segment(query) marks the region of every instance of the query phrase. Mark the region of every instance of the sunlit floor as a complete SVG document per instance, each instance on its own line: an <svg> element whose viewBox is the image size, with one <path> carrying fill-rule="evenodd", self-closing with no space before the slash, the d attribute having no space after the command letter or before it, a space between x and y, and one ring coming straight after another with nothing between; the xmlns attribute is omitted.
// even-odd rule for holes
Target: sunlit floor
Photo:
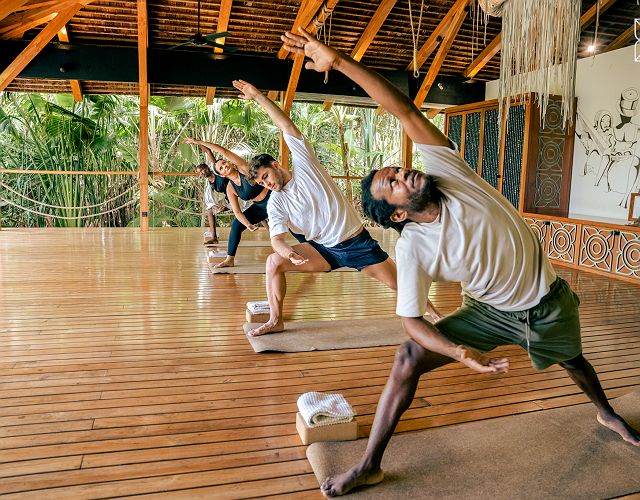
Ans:
<svg viewBox="0 0 640 500"><path fill-rule="evenodd" d="M246 301L265 299L264 275L209 275L200 229L166 228L144 234L132 229L1 229L0 242L0 493L15 493L22 498L98 498L158 493L173 498L246 498L255 497L320 498L318 487L295 429L296 398L302 393L313 390L342 393L356 407L361 436L367 436L377 401L393 361L395 346L287 354L254 354L242 332ZM585 398L558 367L539 372L531 370L526 354L517 348L501 350L510 357L512 370L505 376L476 375L458 363L438 370L421 382L416 400L397 428L400 433L584 402ZM595 366L610 398L640 389L640 286L560 267L558 271L580 293L585 353ZM395 294L359 273L291 274L285 311L288 320L378 317L393 316ZM458 285L436 284L431 299L444 313L454 310L461 301ZM265 260L269 247L240 247L238 262ZM373 232L388 250L395 239L390 233ZM268 239L265 230L246 237Z"/></svg>

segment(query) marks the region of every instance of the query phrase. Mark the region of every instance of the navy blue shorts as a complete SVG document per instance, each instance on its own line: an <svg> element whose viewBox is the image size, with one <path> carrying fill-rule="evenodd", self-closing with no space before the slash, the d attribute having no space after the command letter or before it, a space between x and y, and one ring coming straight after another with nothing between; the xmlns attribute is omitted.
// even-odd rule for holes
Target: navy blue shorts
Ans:
<svg viewBox="0 0 640 500"><path fill-rule="evenodd" d="M314 241L307 241L304 236L290 231L293 236L301 243L308 243L320 253L323 258L327 261L333 270L343 267L349 267L354 268L360 271L365 267L383 262L390 256L380 247L377 241L373 239L367 230L363 229L359 234L340 243L332 247L327 247Z"/></svg>

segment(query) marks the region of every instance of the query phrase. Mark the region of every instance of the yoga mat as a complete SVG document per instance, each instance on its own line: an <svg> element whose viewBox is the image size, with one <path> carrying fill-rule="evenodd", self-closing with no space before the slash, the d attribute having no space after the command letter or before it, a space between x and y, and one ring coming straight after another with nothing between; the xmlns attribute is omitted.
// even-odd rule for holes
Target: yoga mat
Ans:
<svg viewBox="0 0 640 500"><path fill-rule="evenodd" d="M387 318L385 319L363 320L308 321L285 323L285 331L253 337L247 337L255 352L275 351L282 352L296 352L322 350L328 350L401 344L408 339L403 329L399 318ZM248 323L243 326L245 334L250 330L260 325L259 323Z"/></svg>
<svg viewBox="0 0 640 500"><path fill-rule="evenodd" d="M239 247L271 247L271 243L270 240L241 240ZM228 241L220 241L215 244L208 244L205 246L212 247L220 247L220 249L226 250L228 245ZM294 240L290 241L287 240L287 243L292 244L297 244L297 241Z"/></svg>
<svg viewBox="0 0 640 500"><path fill-rule="evenodd" d="M451 499L552 499L596 499L616 497L640 491L640 449L625 442L616 434L597 423L595 407L590 403L575 406L504 417L431 430L393 436L383 458L382 467L385 472L385 480L377 485L357 489L347 498L364 499L446 498ZM307 456L320 484L328 477L347 470L358 462L366 446L366 439L361 441L314 443L307 450ZM612 400L612 405L634 428L640 428L640 390Z"/></svg>
<svg viewBox="0 0 640 500"><path fill-rule="evenodd" d="M215 264L208 263L211 274L265 274L266 272L265 263L250 263L244 264L241 262L232 267L222 268L214 268ZM352 268L339 268L330 272L357 272L357 270ZM305 272L303 271L286 271L289 272Z"/></svg>

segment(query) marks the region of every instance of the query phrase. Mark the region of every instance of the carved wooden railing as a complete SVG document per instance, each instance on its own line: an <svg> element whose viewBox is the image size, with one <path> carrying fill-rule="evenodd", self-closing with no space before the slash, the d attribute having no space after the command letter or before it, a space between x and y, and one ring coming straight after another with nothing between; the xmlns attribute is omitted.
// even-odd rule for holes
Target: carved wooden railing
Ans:
<svg viewBox="0 0 640 500"><path fill-rule="evenodd" d="M640 284L640 227L605 223L524 213L524 218L539 238L546 253L553 262Z"/></svg>

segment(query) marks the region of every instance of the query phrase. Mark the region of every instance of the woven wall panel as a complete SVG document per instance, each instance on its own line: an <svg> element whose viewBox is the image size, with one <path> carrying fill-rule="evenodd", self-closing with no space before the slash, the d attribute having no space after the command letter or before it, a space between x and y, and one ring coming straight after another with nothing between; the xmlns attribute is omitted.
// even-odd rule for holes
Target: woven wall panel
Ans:
<svg viewBox="0 0 640 500"><path fill-rule="evenodd" d="M463 115L457 115L449 117L448 136L453 142L459 146L461 144L462 132L462 123Z"/></svg>
<svg viewBox="0 0 640 500"><path fill-rule="evenodd" d="M496 189L498 186L499 165L500 153L499 149L500 145L500 140L498 116L498 109L492 109L485 112L484 134L483 143L484 141L481 176Z"/></svg>
<svg viewBox="0 0 640 500"><path fill-rule="evenodd" d="M519 208L519 203L521 183L522 164L524 137L525 113L525 105L518 105L510 107L507 121L507 134L506 138L503 171L502 194L517 208Z"/></svg>
<svg viewBox="0 0 640 500"><path fill-rule="evenodd" d="M475 112L466 114L465 137L465 141L464 160L478 173L478 163L480 143L480 136L481 112Z"/></svg>

